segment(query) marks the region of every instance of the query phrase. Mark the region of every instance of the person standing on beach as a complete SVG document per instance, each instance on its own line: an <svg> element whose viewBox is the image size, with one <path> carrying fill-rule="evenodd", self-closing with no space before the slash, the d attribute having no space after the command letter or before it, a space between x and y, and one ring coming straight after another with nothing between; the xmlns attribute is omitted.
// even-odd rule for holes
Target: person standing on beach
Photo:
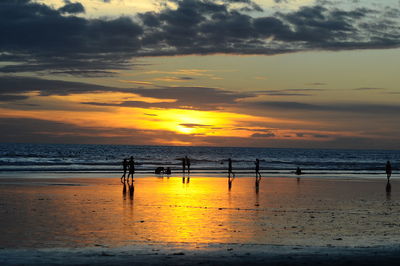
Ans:
<svg viewBox="0 0 400 266"><path fill-rule="evenodd" d="M185 161L187 168L188 174L190 174L190 168L191 164L190 160L186 155L185 157Z"/></svg>
<svg viewBox="0 0 400 266"><path fill-rule="evenodd" d="M259 159L256 159L255 163L255 167L256 177L260 176L259 169L260 163Z"/></svg>
<svg viewBox="0 0 400 266"><path fill-rule="evenodd" d="M128 168L128 160L125 158L124 158L122 163L123 169L123 174L121 178L121 182L123 178L125 181L125 179Z"/></svg>
<svg viewBox="0 0 400 266"><path fill-rule="evenodd" d="M232 161L230 157L228 160L228 171L229 177L232 173L233 175L232 168Z"/></svg>
<svg viewBox="0 0 400 266"><path fill-rule="evenodd" d="M232 182L234 178L234 175L232 167L232 161L230 157L228 160L228 186L229 190L230 190L232 186Z"/></svg>
<svg viewBox="0 0 400 266"><path fill-rule="evenodd" d="M295 172L296 175L301 175L302 173L301 169L299 168L301 167L297 167L297 168Z"/></svg>
<svg viewBox="0 0 400 266"><path fill-rule="evenodd" d="M255 164L256 181L256 186L258 186L261 179L261 175L259 171L260 169L260 163L259 159L256 159Z"/></svg>
<svg viewBox="0 0 400 266"><path fill-rule="evenodd" d="M182 162L182 169L183 175L185 175L186 169L186 158L181 158Z"/></svg>
<svg viewBox="0 0 400 266"><path fill-rule="evenodd" d="M129 162L129 169L128 180L130 175L132 180L133 182L133 176L135 172L135 167L134 163L133 156L131 156Z"/></svg>
<svg viewBox="0 0 400 266"><path fill-rule="evenodd" d="M392 172L392 169L390 161L387 161L385 169L386 169L387 179L389 180L391 176Z"/></svg>

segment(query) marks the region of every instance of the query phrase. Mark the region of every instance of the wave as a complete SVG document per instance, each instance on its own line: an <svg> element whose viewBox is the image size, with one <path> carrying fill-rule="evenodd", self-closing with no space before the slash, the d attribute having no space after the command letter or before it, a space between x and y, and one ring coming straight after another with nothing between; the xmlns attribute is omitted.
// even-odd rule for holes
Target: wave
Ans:
<svg viewBox="0 0 400 266"><path fill-rule="evenodd" d="M299 167L305 172L312 174L339 173L343 171L356 174L366 172L374 174L384 172L386 160L391 160L394 172L399 169L400 151L370 150L326 150L249 148L191 147L147 146L101 145L70 145L48 144L0 144L0 172L34 171L53 172L61 171L110 172L120 172L123 158L134 157L138 172L141 171L151 173L158 166L170 167L175 172L181 171L181 158L188 156L191 160L192 171L201 173L212 172L226 172L228 158L232 158L234 171L240 172L253 173L255 157L259 159L261 171L267 173L290 173Z"/></svg>

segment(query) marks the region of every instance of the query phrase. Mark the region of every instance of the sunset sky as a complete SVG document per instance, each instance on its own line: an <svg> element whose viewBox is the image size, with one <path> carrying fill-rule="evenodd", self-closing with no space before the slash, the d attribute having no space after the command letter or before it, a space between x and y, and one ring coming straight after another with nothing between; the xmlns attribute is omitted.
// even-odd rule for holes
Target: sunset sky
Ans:
<svg viewBox="0 0 400 266"><path fill-rule="evenodd" d="M124 144L137 145L183 145L318 148L371 148L400 149L400 0L222 0L218 1L206 0L0 0L0 142L70 143Z"/></svg>

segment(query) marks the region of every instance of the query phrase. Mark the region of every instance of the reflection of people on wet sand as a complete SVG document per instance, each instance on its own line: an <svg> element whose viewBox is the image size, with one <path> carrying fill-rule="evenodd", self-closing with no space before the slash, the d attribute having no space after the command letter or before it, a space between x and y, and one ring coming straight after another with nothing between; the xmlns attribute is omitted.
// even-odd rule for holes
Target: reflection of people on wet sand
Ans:
<svg viewBox="0 0 400 266"><path fill-rule="evenodd" d="M123 178L125 181L126 173L127 173L129 164L128 165L128 161L125 157L125 160L124 158L122 163L123 169L123 175L121 177L121 182Z"/></svg>
<svg viewBox="0 0 400 266"><path fill-rule="evenodd" d="M133 158L131 155L129 162L129 169L128 180L130 175L133 182L133 176L135 172L135 167Z"/></svg>
<svg viewBox="0 0 400 266"><path fill-rule="evenodd" d="M260 163L259 159L256 159L255 164L256 181L256 185L258 188L259 184L259 183L261 179L261 175L259 171L260 169Z"/></svg>
<svg viewBox="0 0 400 266"><path fill-rule="evenodd" d="M391 184L389 180L388 179L386 186L386 192L389 193L391 192Z"/></svg>
<svg viewBox="0 0 400 266"><path fill-rule="evenodd" d="M392 169L390 161L387 161L385 169L386 171L388 181L389 180L391 176L392 172Z"/></svg>
<svg viewBox="0 0 400 266"><path fill-rule="evenodd" d="M122 192L125 200L126 194L126 180L124 179L123 181L121 178L121 182L123 185L123 189Z"/></svg>
<svg viewBox="0 0 400 266"><path fill-rule="evenodd" d="M132 178L131 182L129 182L129 178L127 181L128 185L130 200L133 200L134 191L134 187L133 182L134 182Z"/></svg>
<svg viewBox="0 0 400 266"><path fill-rule="evenodd" d="M388 179L386 186L385 191L386 189L386 198L387 200L391 200L391 184L389 180Z"/></svg>

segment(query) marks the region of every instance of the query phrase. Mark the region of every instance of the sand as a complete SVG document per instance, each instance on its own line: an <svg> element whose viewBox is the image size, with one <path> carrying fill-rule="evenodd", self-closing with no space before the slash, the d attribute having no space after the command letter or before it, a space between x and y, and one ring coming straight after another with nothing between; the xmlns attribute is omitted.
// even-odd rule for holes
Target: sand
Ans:
<svg viewBox="0 0 400 266"><path fill-rule="evenodd" d="M225 178L212 178L192 177L189 183L183 183L181 177L162 178L150 177L136 179L134 183L134 194L130 195L128 186L125 191L118 178L82 178L73 175L69 178L0 178L0 264L128 264L132 263L154 265L218 264L228 262L232 264L261 264L267 261L273 264L297 264L320 263L324 265L345 264L351 261L357 264L385 263L394 264L400 257L400 218L400 195L395 188L400 188L400 183L393 179L391 194L385 192L385 180L364 179L272 178L263 178L257 193L254 184L254 178L236 178L230 191Z"/></svg>

